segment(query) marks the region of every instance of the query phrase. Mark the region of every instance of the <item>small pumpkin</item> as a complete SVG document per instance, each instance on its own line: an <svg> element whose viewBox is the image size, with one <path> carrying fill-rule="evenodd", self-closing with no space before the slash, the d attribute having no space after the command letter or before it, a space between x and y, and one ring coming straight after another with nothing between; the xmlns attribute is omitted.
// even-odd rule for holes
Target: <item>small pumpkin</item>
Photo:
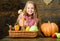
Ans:
<svg viewBox="0 0 60 41"><path fill-rule="evenodd" d="M56 23L50 23L50 21L47 22L49 23L43 23L41 26L41 30L45 36L50 36L55 33L58 32L58 27Z"/></svg>

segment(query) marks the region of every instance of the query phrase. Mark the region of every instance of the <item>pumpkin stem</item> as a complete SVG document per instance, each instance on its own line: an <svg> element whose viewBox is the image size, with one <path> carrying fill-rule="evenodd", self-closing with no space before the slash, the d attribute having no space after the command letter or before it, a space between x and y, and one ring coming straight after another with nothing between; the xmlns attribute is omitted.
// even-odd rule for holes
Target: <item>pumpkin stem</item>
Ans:
<svg viewBox="0 0 60 41"><path fill-rule="evenodd" d="M50 21L47 22L50 23Z"/></svg>

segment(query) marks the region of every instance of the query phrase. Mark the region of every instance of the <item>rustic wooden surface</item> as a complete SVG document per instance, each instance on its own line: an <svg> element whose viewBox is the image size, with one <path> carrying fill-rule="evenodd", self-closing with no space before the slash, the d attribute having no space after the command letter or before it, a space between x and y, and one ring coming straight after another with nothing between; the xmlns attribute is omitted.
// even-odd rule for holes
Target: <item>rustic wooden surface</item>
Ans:
<svg viewBox="0 0 60 41"><path fill-rule="evenodd" d="M60 39L55 38L57 39L49 38L4 38L0 40L1 41L60 41Z"/></svg>

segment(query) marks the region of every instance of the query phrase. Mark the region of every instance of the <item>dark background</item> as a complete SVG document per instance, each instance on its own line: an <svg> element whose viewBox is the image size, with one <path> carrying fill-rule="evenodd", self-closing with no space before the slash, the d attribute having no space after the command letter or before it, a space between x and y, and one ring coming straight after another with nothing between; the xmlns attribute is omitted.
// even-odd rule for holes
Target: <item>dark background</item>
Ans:
<svg viewBox="0 0 60 41"><path fill-rule="evenodd" d="M8 36L8 32L9 28L6 24L12 24L10 25L14 26L14 22L15 23L18 16L18 11L19 9L23 9L25 5L25 3L29 0L0 0L0 37ZM45 22L52 21L50 22L54 22L58 25L59 29L59 33L60 31L60 0L54 0L48 5L47 5L42 1L44 0L37 0L39 1L35 0L34 1L36 3L37 7L38 15L39 21L39 25L40 25ZM39 28L40 28L40 27L39 26ZM33 1L33 0L32 0L32 1Z"/></svg>

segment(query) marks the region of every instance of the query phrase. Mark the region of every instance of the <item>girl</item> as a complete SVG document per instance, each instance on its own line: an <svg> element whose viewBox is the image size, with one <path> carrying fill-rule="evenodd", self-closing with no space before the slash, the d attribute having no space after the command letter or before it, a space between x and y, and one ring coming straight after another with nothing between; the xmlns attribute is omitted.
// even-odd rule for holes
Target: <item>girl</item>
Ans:
<svg viewBox="0 0 60 41"><path fill-rule="evenodd" d="M24 10L22 12L20 12L20 15L18 16L17 22L19 23L19 25L23 27L23 26L29 26L29 27L32 27L34 25L37 26L37 23L38 23L38 19L37 19L37 10L36 10L36 6L35 3L33 1L28 1L25 6ZM19 11L20 11L20 10Z"/></svg>

